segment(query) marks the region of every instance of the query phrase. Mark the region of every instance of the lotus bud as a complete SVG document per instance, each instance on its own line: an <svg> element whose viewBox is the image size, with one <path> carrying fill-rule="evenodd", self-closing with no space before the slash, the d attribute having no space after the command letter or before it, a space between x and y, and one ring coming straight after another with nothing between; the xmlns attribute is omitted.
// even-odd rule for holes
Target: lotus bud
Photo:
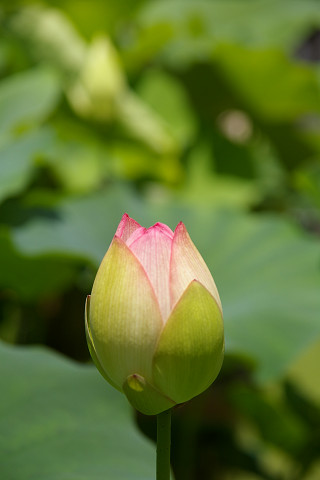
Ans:
<svg viewBox="0 0 320 480"><path fill-rule="evenodd" d="M87 298L85 316L87 341L92 358L99 371L108 382L126 395L131 404L142 413L151 415L160 413L180 403L186 402L208 388L218 375L222 364L224 352L224 335L221 303L216 286L207 266L191 240L183 223L179 223L174 232L165 224L157 223L149 228L144 228L126 214L124 214L109 248L98 270L91 293Z"/></svg>

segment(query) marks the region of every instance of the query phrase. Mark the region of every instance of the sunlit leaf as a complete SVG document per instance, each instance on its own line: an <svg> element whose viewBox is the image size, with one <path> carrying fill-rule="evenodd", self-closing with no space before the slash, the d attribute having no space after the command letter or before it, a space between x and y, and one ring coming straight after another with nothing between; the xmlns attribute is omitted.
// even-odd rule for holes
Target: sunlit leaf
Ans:
<svg viewBox="0 0 320 480"><path fill-rule="evenodd" d="M132 414L125 397L108 385L100 376L95 367L78 365L40 348L25 348L11 347L0 344L0 381L2 393L0 399L0 427L2 433L0 443L1 479L29 480L37 478L45 480L59 480L63 478L71 478L75 480L149 480L154 478L155 453L150 443L145 440L134 425Z"/></svg>

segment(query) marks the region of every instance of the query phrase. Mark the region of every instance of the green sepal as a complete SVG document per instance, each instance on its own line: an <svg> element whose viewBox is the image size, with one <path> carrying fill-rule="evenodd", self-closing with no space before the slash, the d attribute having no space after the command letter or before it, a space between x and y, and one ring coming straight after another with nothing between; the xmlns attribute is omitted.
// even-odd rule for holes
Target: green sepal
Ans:
<svg viewBox="0 0 320 480"><path fill-rule="evenodd" d="M90 303L90 295L88 295L86 299L85 306L85 330L88 347L91 357L96 367L100 373L113 387L122 392L121 388L112 381L106 373L101 365L96 353L90 329L89 317Z"/></svg>
<svg viewBox="0 0 320 480"><path fill-rule="evenodd" d="M175 402L161 393L149 383L145 379L145 378L137 374L129 375L123 385L123 390L132 406L142 413L148 415L156 415L174 406Z"/></svg>
<svg viewBox="0 0 320 480"><path fill-rule="evenodd" d="M224 334L222 314L214 298L202 284L195 280L189 285L175 306L161 334L153 360L153 379L156 387L178 403L184 402L203 392L216 378L222 365L224 353Z"/></svg>

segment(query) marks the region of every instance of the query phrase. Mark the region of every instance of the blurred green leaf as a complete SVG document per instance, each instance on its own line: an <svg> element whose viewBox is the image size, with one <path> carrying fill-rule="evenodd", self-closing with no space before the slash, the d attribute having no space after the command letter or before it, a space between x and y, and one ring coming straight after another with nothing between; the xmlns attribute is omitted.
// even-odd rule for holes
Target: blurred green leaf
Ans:
<svg viewBox="0 0 320 480"><path fill-rule="evenodd" d="M82 3L77 0L58 0L54 3L66 11L76 24L82 33L83 32L89 39L97 30L101 31L105 30L112 31L126 19L130 20L135 13L146 0L114 0L106 2L102 2L99 0L93 0L92 7L88 9L86 1Z"/></svg>
<svg viewBox="0 0 320 480"><path fill-rule="evenodd" d="M312 211L316 215L320 216L320 164L319 159L315 159L314 161L295 171L293 177L293 181L296 188L299 193L298 201L297 202L301 209L301 216L306 215Z"/></svg>
<svg viewBox="0 0 320 480"><path fill-rule="evenodd" d="M137 90L141 98L157 112L165 121L176 138L182 146L188 145L193 139L196 133L197 125L188 97L181 83L173 77L160 70L149 70L143 76L137 87Z"/></svg>
<svg viewBox="0 0 320 480"><path fill-rule="evenodd" d="M21 129L41 123L53 110L56 106L59 99L60 88L58 79L52 70L44 67L38 67L3 79L0 84L0 139Z"/></svg>
<svg viewBox="0 0 320 480"><path fill-rule="evenodd" d="M153 478L155 465L155 454L151 444L144 439L134 426L131 410L124 397L107 384L99 375L95 368L90 366L80 366L41 348L24 348L10 347L0 343L0 378L2 394L0 400L0 429L3 434L0 441L1 476L2 480L32 480L36 478L47 480L58 480L65 478L76 480L145 480Z"/></svg>
<svg viewBox="0 0 320 480"><path fill-rule="evenodd" d="M147 226L160 220L174 227L182 219L185 223L193 239L212 271L221 295L224 311L227 351L251 356L257 363L257 376L263 381L281 376L296 356L312 342L314 337L320 333L318 317L320 309L320 273L318 267L320 259L320 249L318 244L285 221L271 217L259 218L233 211L208 209L197 210L191 208L142 204L138 198L121 189L111 189L106 192L84 199L64 201L56 206L56 220L38 218L14 230L13 234L14 242L19 251L32 255L59 253L73 257L79 257L98 265L108 247L122 214L126 211L142 224Z"/></svg>
<svg viewBox="0 0 320 480"><path fill-rule="evenodd" d="M296 119L300 115L320 111L320 87L316 70L309 65L299 64L288 58L281 52L277 50L249 50L239 46L231 45L222 45L215 51L214 59L218 64L220 71L224 74L227 81L232 87L236 93L254 114L266 119L276 121L288 121Z"/></svg>
<svg viewBox="0 0 320 480"><path fill-rule="evenodd" d="M235 471L237 472L231 471L233 472L228 475L228 473L225 477L225 480L264 480L265 476L264 479L262 476L252 473Z"/></svg>
<svg viewBox="0 0 320 480"><path fill-rule="evenodd" d="M173 65L184 65L208 57L214 48L221 43L227 43L256 48L276 48L290 52L298 45L306 34L320 23L319 7L317 1L307 0L303 2L288 0L272 0L267 2L263 0L206 0L199 1L191 0L160 0L146 3L137 18L137 22L141 28L139 34L139 42L142 43L144 35L152 28L156 28L160 25L171 27L172 34L165 45L158 45L163 57Z"/></svg>
<svg viewBox="0 0 320 480"><path fill-rule="evenodd" d="M320 369L320 336L311 345L310 347L299 356L290 368L288 374L288 378L309 398L316 404L320 406L320 383L314 380L319 377Z"/></svg>
<svg viewBox="0 0 320 480"><path fill-rule="evenodd" d="M35 161L40 154L53 147L53 134L48 128L43 128L31 132L19 137L15 140L7 143L0 147L0 203L6 198L18 194L28 185L32 178L35 168Z"/></svg>
<svg viewBox="0 0 320 480"><path fill-rule="evenodd" d="M154 180L161 180L169 184L177 183L183 176L183 170L181 165L177 156L169 155L158 155L153 151L142 145L131 142L118 141L114 143L110 152L112 160L112 169L116 177L124 179L135 180L146 178Z"/></svg>
<svg viewBox="0 0 320 480"><path fill-rule="evenodd" d="M202 208L203 206L214 205L215 207L231 207L237 210L246 208L259 198L259 193L256 185L247 179L238 177L234 175L219 175L213 171L212 163L216 164L216 155L211 149L209 145L199 143L190 153L186 170L186 180L184 186L179 192L179 196L188 204ZM239 162L239 156L234 155L234 157L229 157L230 162L234 159ZM244 166L242 161L241 166Z"/></svg>
<svg viewBox="0 0 320 480"><path fill-rule="evenodd" d="M314 463L308 472L303 476L302 480L318 480L320 473L320 460L319 460L315 462Z"/></svg>
<svg viewBox="0 0 320 480"><path fill-rule="evenodd" d="M156 153L164 155L172 155L177 153L178 147L177 143L168 126L156 112L142 101L137 95L128 90L123 96L119 98L117 112L117 119L129 137L142 142Z"/></svg>
<svg viewBox="0 0 320 480"><path fill-rule="evenodd" d="M83 62L86 50L86 45L84 40L78 33L76 28L62 10L55 9L45 5L32 2L28 2L14 12L9 21L9 27L13 34L24 46L28 55L35 61L51 65L56 70L61 74L61 78L67 83L73 80L74 75L76 75Z"/></svg>
<svg viewBox="0 0 320 480"><path fill-rule="evenodd" d="M256 391L242 385L233 385L230 389L228 397L239 413L252 423L250 425L255 425L264 441L268 443L272 443L276 446L294 455L298 453L307 444L308 436L308 430L306 426L297 415L295 415L285 403L278 400L276 395L266 395L266 392L260 391Z"/></svg>
<svg viewBox="0 0 320 480"><path fill-rule="evenodd" d="M125 193L125 189L111 189L105 193L97 193L85 197L57 200L56 205L51 211L51 218L36 217L26 224L13 232L14 243L19 250L29 255L39 255L50 253L60 254L74 258L85 259L95 265L99 263L108 247L116 228L120 213L128 206L128 198L132 207L136 203L140 205L139 199ZM42 197L37 200L42 203Z"/></svg>
<svg viewBox="0 0 320 480"><path fill-rule="evenodd" d="M12 244L9 233L3 227L0 231L0 261L1 265L0 274L0 288L5 292L15 292L22 300L38 299L42 296L53 292L62 291L71 283L75 276L75 266L69 262L60 257L46 256L34 258L29 258L18 253Z"/></svg>

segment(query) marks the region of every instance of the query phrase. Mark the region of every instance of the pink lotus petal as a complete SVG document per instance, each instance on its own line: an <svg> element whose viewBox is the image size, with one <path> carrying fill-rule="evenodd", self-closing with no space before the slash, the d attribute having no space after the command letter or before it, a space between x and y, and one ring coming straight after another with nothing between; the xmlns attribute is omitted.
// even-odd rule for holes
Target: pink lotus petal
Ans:
<svg viewBox="0 0 320 480"><path fill-rule="evenodd" d="M134 231L126 241L127 246L129 246L137 240L144 235L147 230L145 227L139 227Z"/></svg>
<svg viewBox="0 0 320 480"><path fill-rule="evenodd" d="M169 280L170 261L173 233L170 228L163 224L158 223L147 229L142 228L135 231L126 244L139 260L144 268L154 289L158 299L163 319L166 320L170 313L170 303Z"/></svg>
<svg viewBox="0 0 320 480"><path fill-rule="evenodd" d="M181 221L176 227L172 244L172 248L170 270L170 285L171 307L172 309L192 280L198 280L212 295L216 301L221 311L222 311L221 303L217 288L210 272L205 262L193 243L184 225Z"/></svg>
<svg viewBox="0 0 320 480"><path fill-rule="evenodd" d="M117 228L115 235L116 236L120 238L125 242L126 242L128 238L132 235L133 232L139 228L141 228L140 224L130 217L129 216L129 215L125 213L122 218Z"/></svg>
<svg viewBox="0 0 320 480"><path fill-rule="evenodd" d="M149 227L151 228L155 227L159 229L165 234L172 240L174 236L174 233L167 225L160 222L157 222L153 227Z"/></svg>

